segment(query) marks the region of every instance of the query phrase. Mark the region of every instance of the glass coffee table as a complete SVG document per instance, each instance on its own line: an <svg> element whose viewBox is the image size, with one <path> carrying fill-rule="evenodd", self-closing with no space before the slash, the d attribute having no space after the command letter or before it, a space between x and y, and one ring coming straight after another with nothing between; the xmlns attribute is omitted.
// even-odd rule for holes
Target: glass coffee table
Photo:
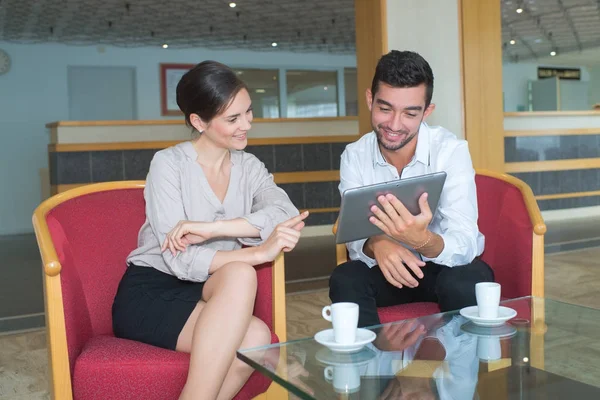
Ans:
<svg viewBox="0 0 600 400"><path fill-rule="evenodd" d="M377 335L375 340L357 351L349 353L333 351L310 338L238 351L239 358L301 399L434 399L564 399L600 399L600 310L578 306L542 298L526 297L504 301L500 305L517 310L517 316L501 326L491 328L478 326L455 311L370 327Z"/></svg>

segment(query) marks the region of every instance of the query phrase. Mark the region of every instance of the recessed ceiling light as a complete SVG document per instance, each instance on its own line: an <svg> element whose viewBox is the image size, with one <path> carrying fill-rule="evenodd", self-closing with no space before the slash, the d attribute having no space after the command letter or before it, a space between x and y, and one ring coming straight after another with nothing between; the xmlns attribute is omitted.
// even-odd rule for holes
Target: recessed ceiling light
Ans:
<svg viewBox="0 0 600 400"><path fill-rule="evenodd" d="M276 47L279 45L275 42L272 42L271 45L272 47Z"/></svg>
<svg viewBox="0 0 600 400"><path fill-rule="evenodd" d="M256 89L255 92L258 93L264 93L267 91L264 89Z"/></svg>
<svg viewBox="0 0 600 400"><path fill-rule="evenodd" d="M229 7L234 8L235 8L237 4L234 2L230 2L229 5Z"/></svg>
<svg viewBox="0 0 600 400"><path fill-rule="evenodd" d="M551 51L550 54L552 56L556 56L557 53L555 51Z"/></svg>
<svg viewBox="0 0 600 400"><path fill-rule="evenodd" d="M328 86L324 86L323 90L324 88L324 90L328 90Z"/></svg>
<svg viewBox="0 0 600 400"><path fill-rule="evenodd" d="M167 45L166 43L162 45L163 50L164 49L167 49L169 47L168 44Z"/></svg>
<svg viewBox="0 0 600 400"><path fill-rule="evenodd" d="M513 39L514 40L510 40L510 44L513 45L517 42Z"/></svg>
<svg viewBox="0 0 600 400"><path fill-rule="evenodd" d="M517 7L516 12L520 14L521 12L522 14L523 10L522 8L518 8Z"/></svg>

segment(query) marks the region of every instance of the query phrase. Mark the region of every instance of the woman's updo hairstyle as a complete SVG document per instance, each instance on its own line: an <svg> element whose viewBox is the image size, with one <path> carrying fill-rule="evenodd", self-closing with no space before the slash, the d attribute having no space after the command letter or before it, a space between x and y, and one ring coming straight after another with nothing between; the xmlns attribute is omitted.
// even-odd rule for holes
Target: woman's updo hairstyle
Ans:
<svg viewBox="0 0 600 400"><path fill-rule="evenodd" d="M183 75L176 88L176 100L180 110L184 113L187 126L192 127L190 118L191 114L197 114L204 122L209 123L214 117L218 115L227 108L241 89L247 89L246 85L238 77L232 69L221 63L209 60L200 63Z"/></svg>

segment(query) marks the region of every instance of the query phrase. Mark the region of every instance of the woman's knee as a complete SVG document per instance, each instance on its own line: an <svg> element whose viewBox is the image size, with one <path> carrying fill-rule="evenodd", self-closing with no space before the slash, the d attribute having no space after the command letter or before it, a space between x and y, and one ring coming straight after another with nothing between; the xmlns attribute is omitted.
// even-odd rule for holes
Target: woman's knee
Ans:
<svg viewBox="0 0 600 400"><path fill-rule="evenodd" d="M229 287L245 289L244 288L256 290L257 284L257 276L255 268L249 264L241 262L232 262L223 266L214 273L212 278L216 277L219 281L220 285Z"/></svg>
<svg viewBox="0 0 600 400"><path fill-rule="evenodd" d="M271 332L267 325L260 319L253 316L251 320L246 334L241 344L241 348L250 348L263 346L267 345L271 343Z"/></svg>

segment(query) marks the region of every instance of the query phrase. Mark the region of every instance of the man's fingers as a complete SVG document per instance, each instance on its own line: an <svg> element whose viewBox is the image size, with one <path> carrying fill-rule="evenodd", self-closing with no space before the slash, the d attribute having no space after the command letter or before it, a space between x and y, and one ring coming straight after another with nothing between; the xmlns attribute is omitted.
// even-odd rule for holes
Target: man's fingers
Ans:
<svg viewBox="0 0 600 400"><path fill-rule="evenodd" d="M309 215L309 211L304 211L304 212L280 224L282 226L290 228L294 226L295 226L302 221Z"/></svg>
<svg viewBox="0 0 600 400"><path fill-rule="evenodd" d="M400 283L404 286L408 287L412 287L411 283L400 273L398 268L395 266L392 268L390 268L390 273L394 279Z"/></svg>
<svg viewBox="0 0 600 400"><path fill-rule="evenodd" d="M390 218L390 219L395 220L399 218L401 216L395 208L390 202L390 197L388 196L391 196L391 198L395 198L395 196L391 195L387 195L387 197L385 196L379 196L378 200L385 212Z"/></svg>
<svg viewBox="0 0 600 400"><path fill-rule="evenodd" d="M428 195L427 193L423 193L420 197L419 199L419 203L421 214L431 220L432 214L430 207L428 203Z"/></svg>
<svg viewBox="0 0 600 400"><path fill-rule="evenodd" d="M406 268L404 265L397 265L396 268L397 274L401 276L407 283L407 287L408 286L412 288L418 286L418 282L417 281L410 273Z"/></svg>
<svg viewBox="0 0 600 400"><path fill-rule="evenodd" d="M407 347L413 346L425 332L424 326L420 325L419 326L409 333L406 337L406 341Z"/></svg>
<svg viewBox="0 0 600 400"><path fill-rule="evenodd" d="M390 273L387 268L382 268L380 267L387 281L394 286L400 288L402 288L403 285L395 279L394 279Z"/></svg>
<svg viewBox="0 0 600 400"><path fill-rule="evenodd" d="M383 232L387 235L391 236L391 233L387 225L386 225L380 220L375 216L371 216L369 219L370 222L376 226Z"/></svg>
<svg viewBox="0 0 600 400"><path fill-rule="evenodd" d="M410 260L406 260L405 263L413 272L418 278L422 279L424 275L421 269L417 264L416 260L414 260L408 259Z"/></svg>
<svg viewBox="0 0 600 400"><path fill-rule="evenodd" d="M404 220L407 220L414 217L408 210L400 200L398 200L395 196L391 194L387 194L386 197L388 201L394 209L397 214Z"/></svg>
<svg viewBox="0 0 600 400"><path fill-rule="evenodd" d="M389 215L376 205L373 205L370 209L371 212L384 224L390 228L394 227L394 223L391 219Z"/></svg>

